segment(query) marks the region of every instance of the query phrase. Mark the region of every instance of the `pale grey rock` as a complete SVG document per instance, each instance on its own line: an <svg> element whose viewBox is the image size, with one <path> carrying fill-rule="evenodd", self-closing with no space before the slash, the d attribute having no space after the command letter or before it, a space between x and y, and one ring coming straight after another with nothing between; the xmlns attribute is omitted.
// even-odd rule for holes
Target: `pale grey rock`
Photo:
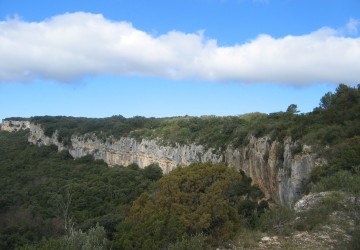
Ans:
<svg viewBox="0 0 360 250"><path fill-rule="evenodd" d="M89 135L85 136L72 136L71 141L73 146L69 149L69 153L75 158L82 157L89 154L93 155L95 159L101 159L111 166L116 165L122 165L126 166L132 163L137 163L141 169L153 163L157 163L163 171L164 173L168 173L179 165L187 166L195 162L207 162L218 163L222 161L222 156L217 155L212 153L212 149L205 150L203 146L194 144L184 145L176 144L175 147L161 145L158 140L150 140L142 139L140 142L132 138L124 137L117 139L111 137L106 139L105 141L99 139L94 135Z"/></svg>
<svg viewBox="0 0 360 250"><path fill-rule="evenodd" d="M30 123L30 134L28 138L28 141L33 144L40 146L44 145L47 146L51 145L55 145L57 146L59 151L65 150L66 148L58 139L58 134L57 130L51 137L46 136L40 124L38 124Z"/></svg>
<svg viewBox="0 0 360 250"><path fill-rule="evenodd" d="M360 206L360 196L357 196L351 195L341 191L324 191L326 192L311 193L307 195L304 196L296 202L294 206L294 210L297 212L303 212L308 210L314 208L323 202L324 202L325 198L332 197L336 199L334 200L340 203L338 204L341 204L346 207L351 206ZM354 215L358 216L357 214Z"/></svg>
<svg viewBox="0 0 360 250"><path fill-rule="evenodd" d="M301 192L304 184L309 180L311 172L314 166L316 155L310 152L310 147L305 145L301 153L293 155L292 149L298 147L297 143L292 141L290 137L285 139L283 143L276 141L272 141L270 137L266 136L261 138L251 137L247 145L238 149L232 149L230 146L226 151L225 159L228 164L244 171L263 192L268 199L272 199L279 204L290 206L301 197Z"/></svg>
<svg viewBox="0 0 360 250"><path fill-rule="evenodd" d="M303 212L315 207L317 205L321 203L324 199L324 198L334 194L334 192L328 191L326 192L313 193L305 196L304 196L296 202L294 206L294 210L297 212Z"/></svg>
<svg viewBox="0 0 360 250"><path fill-rule="evenodd" d="M1 129L2 131L15 132L21 130L29 129L30 127L30 121L19 121L13 120L3 120L1 125Z"/></svg>

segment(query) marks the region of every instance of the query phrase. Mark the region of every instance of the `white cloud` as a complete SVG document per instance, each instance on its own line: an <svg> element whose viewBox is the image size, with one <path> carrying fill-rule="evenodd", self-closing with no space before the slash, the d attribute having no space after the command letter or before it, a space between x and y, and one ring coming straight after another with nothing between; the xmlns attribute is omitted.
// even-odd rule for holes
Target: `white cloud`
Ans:
<svg viewBox="0 0 360 250"><path fill-rule="evenodd" d="M100 15L81 12L56 16L42 22L25 22L17 19L0 21L0 82L27 82L36 79L42 79L66 82L93 75L131 75L154 76L172 79L198 79L222 82L231 81L246 83L281 83L303 85L317 82L340 83L357 83L360 79L360 38L340 36L338 31L330 28L323 28L306 35L275 38L264 34L247 43L224 47L218 45L216 40L206 39L202 32L194 33L187 33L172 31L156 37L135 28L128 22L113 22ZM347 27L349 31L355 32L359 21L351 19Z"/></svg>
<svg viewBox="0 0 360 250"><path fill-rule="evenodd" d="M356 35L358 32L358 26L360 25L360 21L356 19L351 18L347 24L346 27L348 33L354 35Z"/></svg>

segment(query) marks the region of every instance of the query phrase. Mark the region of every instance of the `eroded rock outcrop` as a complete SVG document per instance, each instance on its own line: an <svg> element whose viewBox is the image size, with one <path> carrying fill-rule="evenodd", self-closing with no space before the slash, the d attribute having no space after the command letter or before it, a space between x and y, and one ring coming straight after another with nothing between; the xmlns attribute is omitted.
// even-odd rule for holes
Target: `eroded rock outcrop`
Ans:
<svg viewBox="0 0 360 250"><path fill-rule="evenodd" d="M126 166L132 163L137 163L139 167L143 168L153 163L157 163L162 169L164 173L168 173L179 165L187 166L195 162L207 162L218 163L223 161L223 156L212 153L212 149L205 150L203 146L194 144L186 145L164 146L157 140L149 140L143 139L140 141L135 140L134 138L124 137L117 139L110 137L103 140L98 138L93 134L88 134L79 136L73 135L71 138L71 147L66 148L62 143L58 141L56 132L50 137L45 136L44 132L40 125L31 124L30 131L29 142L38 145L49 145L53 144L57 146L59 150L68 149L69 153L75 158L79 158L88 155L93 155L95 159L101 159L111 166L118 165L122 165Z"/></svg>
<svg viewBox="0 0 360 250"><path fill-rule="evenodd" d="M7 120L3 120L1 125L1 129L2 131L15 132L20 130L29 129L30 127L30 121L25 121Z"/></svg>
<svg viewBox="0 0 360 250"><path fill-rule="evenodd" d="M58 140L57 131L50 137L45 135L41 125L29 124L30 131L29 142L38 145L56 145L59 150L68 150L71 155L75 158L91 155L96 159L104 160L108 165L122 165L126 166L132 163L136 163L142 168L152 163L158 163L164 173L168 173L179 165L188 165L194 162L210 162L214 163L225 162L230 166L243 171L252 178L254 184L258 185L265 194L266 198L272 199L279 204L291 206L301 197L301 192L304 184L309 180L311 171L316 164L316 155L312 152L310 146L302 145L287 138L282 142L273 140L268 136L258 138L254 137L250 137L248 143L242 147L233 148L230 144L223 153L213 149L207 149L203 146L194 144L186 145L164 146L160 140L149 140L144 138L139 141L133 138L125 137L118 139L111 137L104 139L100 139L93 134L79 135L73 135L71 138L71 146L66 146Z"/></svg>
<svg viewBox="0 0 360 250"><path fill-rule="evenodd" d="M58 132L53 133L51 137L45 135L45 133L41 126L41 125L30 123L29 130L30 128L30 133L28 139L29 142L33 144L41 146L43 145L47 146L51 145L55 145L57 146L59 151L65 150L69 149L62 144L58 139Z"/></svg>
<svg viewBox="0 0 360 250"><path fill-rule="evenodd" d="M304 145L300 145L296 142L293 142L290 137L286 138L282 143L272 140L269 136L259 138L251 137L247 145L237 149L232 149L230 146L226 151L226 160L229 165L243 170L265 194L266 198L273 198L277 203L290 206L301 197L301 192L304 184L309 180L311 172L316 163L316 157L311 151L311 147Z"/></svg>

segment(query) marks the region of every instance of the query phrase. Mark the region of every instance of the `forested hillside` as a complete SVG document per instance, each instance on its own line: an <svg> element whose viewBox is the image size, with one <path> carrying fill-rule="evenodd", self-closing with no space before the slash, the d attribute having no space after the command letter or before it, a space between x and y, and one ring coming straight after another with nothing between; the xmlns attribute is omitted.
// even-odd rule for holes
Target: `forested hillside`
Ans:
<svg viewBox="0 0 360 250"><path fill-rule="evenodd" d="M336 249L360 249L360 86L352 87L340 84L335 93L326 93L312 112L300 115L294 103L286 111L269 114L256 113L229 117L206 116L202 117L147 118L141 117L125 118L121 116L99 119L64 117L33 117L28 120L43 126L46 134L50 137L57 130L60 142L70 146L72 134L94 133L100 138L129 136L137 139L146 138L160 138L164 145L197 143L221 151L230 145L234 147L246 144L250 135L258 137L266 135L281 142L288 136L302 144L310 145L323 160L313 171L309 182L304 184L304 194L312 194L326 191L321 202L307 210L295 211L269 204L260 190L251 184L251 179L244 174L223 164L196 163L186 167L180 167L164 176L160 168L153 164L141 170L137 165L108 167L105 163L86 157L74 160L66 151L58 152L55 146L39 147L27 143L28 130L13 133L0 131L0 249L204 249L220 247L235 248L270 249L276 245L261 245L264 237L276 237L278 243L289 249L325 249L329 244ZM313 243L309 241L303 245L296 241L299 231L315 239ZM319 241L325 232L329 240Z"/></svg>
<svg viewBox="0 0 360 250"><path fill-rule="evenodd" d="M184 238L200 237L203 245L216 245L231 238L244 226L253 224L254 214L261 214L267 206L266 202L258 204L257 200L262 196L260 190L251 186L251 180L244 175L224 165L197 164L184 168L180 168L169 175L162 178L161 168L153 165L140 170L135 164L125 168L121 166L110 168L102 162L94 161L90 157L74 160L65 152L59 152L53 147L38 147L27 144L27 131L12 133L0 132L1 172L1 210L0 245L2 249L10 249L41 241L37 246L26 245L26 249L69 249L78 249L79 245L73 245L65 237L61 240L55 238L68 234L79 237L82 233L73 230L92 230L105 237L109 242L100 246L118 249L151 249L166 248ZM83 244L77 240L72 243ZM105 238L98 239L101 243Z"/></svg>
<svg viewBox="0 0 360 250"><path fill-rule="evenodd" d="M1 194L0 207L0 249L11 249L18 245L39 241L44 237L54 237L62 235L73 226L85 230L99 223L106 228L108 236L111 237L116 225L125 216L132 202L143 192L149 189L153 182L162 176L161 170L156 166L150 166L144 169L140 169L136 166L109 168L102 162L94 161L89 157L74 161L66 152L57 152L56 147L38 147L27 144L27 132L10 133L0 132L0 190Z"/></svg>
<svg viewBox="0 0 360 250"><path fill-rule="evenodd" d="M138 138L161 138L165 144L181 143L188 144L193 142L213 148L221 148L229 144L236 146L243 144L248 135L260 136L265 135L270 135L275 139L282 139L286 136L291 136L295 139L299 139L309 144L332 145L346 138L350 138L360 134L360 124L359 87L350 87L340 83L335 93L326 93L321 99L318 107L315 107L313 112L303 114L298 112L296 104L291 104L286 111L275 112L270 114L254 113L236 116L217 117L213 116L192 117L148 118L138 116L131 118L126 118L120 115L107 118L80 118L57 116L58 117L45 116L28 118L33 122L44 126L46 135L51 136L57 129L60 141L69 143L71 135L75 134L96 133L98 137L103 138L110 136L118 137L127 136ZM19 120L19 118L7 118L7 120Z"/></svg>

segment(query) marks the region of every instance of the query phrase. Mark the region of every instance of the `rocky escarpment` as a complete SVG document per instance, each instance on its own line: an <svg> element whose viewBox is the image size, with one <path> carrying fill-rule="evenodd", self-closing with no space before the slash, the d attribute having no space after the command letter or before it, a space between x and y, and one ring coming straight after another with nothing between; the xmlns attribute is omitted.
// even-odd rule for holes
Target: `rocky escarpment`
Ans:
<svg viewBox="0 0 360 250"><path fill-rule="evenodd" d="M29 125L30 131L29 142L38 145L56 145L59 150L68 150L71 155L75 158L91 155L96 159L104 160L108 165L128 165L132 163L136 163L142 168L152 163L157 163L162 169L164 173L168 173L179 165L188 165L194 162L210 162L214 163L225 162L230 166L243 171L252 178L254 184L258 185L267 197L282 205L291 206L301 197L301 192L304 184L309 180L311 171L317 163L315 154L311 151L311 147L297 143L288 138L281 142L272 139L268 136L258 138L254 137L250 137L247 144L238 148L234 148L229 145L223 153L213 149L207 149L201 145L192 144L186 145L165 146L158 140L148 140L144 138L139 141L133 138L125 137L118 139L111 137L104 140L97 138L94 134L78 135L71 136L71 146L67 147L58 140L57 131L50 137L46 136L41 126L32 123Z"/></svg>
<svg viewBox="0 0 360 250"><path fill-rule="evenodd" d="M264 192L266 197L274 199L277 203L290 206L300 198L304 184L308 182L311 172L315 165L319 164L315 154L311 152L311 147L305 145L301 145L297 142L293 142L290 137L286 138L283 142L274 141L268 136L260 138L250 137L249 142L243 147L235 149L228 147L225 153L225 159L228 164L244 171L247 175L251 177L254 183Z"/></svg>
<svg viewBox="0 0 360 250"><path fill-rule="evenodd" d="M164 173L168 173L179 165L186 166L196 162L209 162L217 163L221 162L223 157L212 153L211 150L205 150L203 146L194 144L186 145L177 144L173 147L160 145L157 140L150 140L142 139L140 142L132 138L124 137L119 139L109 138L104 141L100 140L94 135L91 135L86 137L80 136L73 136L71 140L72 144L72 148L68 152L75 158L82 157L89 154L93 155L95 159L101 159L110 165L122 165L126 166L132 163L136 163L142 168L156 162L160 166Z"/></svg>
<svg viewBox="0 0 360 250"><path fill-rule="evenodd" d="M140 141L135 140L134 138L124 137L117 139L110 137L104 140L98 138L93 134L88 134L80 136L73 135L71 138L71 147L65 147L57 138L57 131L51 137L45 136L43 129L40 125L30 124L30 131L29 142L38 145L57 145L59 150L67 149L74 158L79 158L88 155L93 155L95 159L103 160L111 166L118 165L122 165L126 166L132 163L136 163L142 168L154 163L158 163L164 173L168 173L179 165L187 166L195 162L207 162L218 163L223 161L223 156L212 153L211 149L205 150L203 146L193 144L187 145L163 146L156 140L149 140L143 139Z"/></svg>
<svg viewBox="0 0 360 250"><path fill-rule="evenodd" d="M25 129L29 129L30 127L30 121L25 121L7 120L3 120L1 126L1 130L4 131L13 132Z"/></svg>

